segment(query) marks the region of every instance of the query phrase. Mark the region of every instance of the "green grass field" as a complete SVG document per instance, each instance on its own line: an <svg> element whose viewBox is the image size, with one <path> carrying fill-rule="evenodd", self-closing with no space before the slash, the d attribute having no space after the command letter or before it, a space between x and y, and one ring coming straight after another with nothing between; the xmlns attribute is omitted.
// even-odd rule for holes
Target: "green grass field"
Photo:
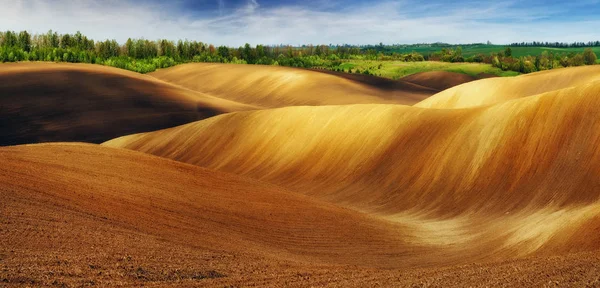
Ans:
<svg viewBox="0 0 600 288"><path fill-rule="evenodd" d="M560 48L538 47L511 47L513 57L529 56L527 55L535 56L539 55L544 51L567 54L571 52L581 53L586 48ZM463 51L463 56L468 57L479 54L483 54L487 55L504 51L506 46L502 45L477 45L473 46L466 46L462 47ZM438 47L414 47L410 48L401 49L403 48L395 49L394 52L403 53L417 52L426 55L435 52L441 51L442 48ZM592 47L592 49L598 56L600 59L600 47Z"/></svg>
<svg viewBox="0 0 600 288"><path fill-rule="evenodd" d="M338 67L347 71L351 68L355 73L357 69L361 71L368 70L375 75L395 80L405 76L421 72L436 71L445 71L461 73L473 76L483 73L491 74L499 76L515 76L520 74L518 72L510 71L503 71L488 64L472 63L452 63L432 61L416 62L386 61L358 60L347 60Z"/></svg>

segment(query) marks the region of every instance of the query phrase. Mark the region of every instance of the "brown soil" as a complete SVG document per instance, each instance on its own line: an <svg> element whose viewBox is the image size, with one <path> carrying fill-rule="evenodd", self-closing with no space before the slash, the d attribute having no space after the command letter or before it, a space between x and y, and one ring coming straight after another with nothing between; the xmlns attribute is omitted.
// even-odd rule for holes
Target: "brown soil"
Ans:
<svg viewBox="0 0 600 288"><path fill-rule="evenodd" d="M396 83L390 80L385 79L340 73L327 72L272 66L205 63L192 63L159 70L149 74L161 80L183 86L192 90L239 102L270 108L278 107L311 105L309 106L376 103L412 105L436 93L436 90L400 81Z"/></svg>
<svg viewBox="0 0 600 288"><path fill-rule="evenodd" d="M0 148L0 195L3 200L0 204L0 284L27 286L209 286L213 287L236 286L341 286L345 287L386 286L436 287L459 286L502 286L506 285L567 287L588 285L594 287L600 284L600 254L596 252L527 258L497 262L452 265L428 264L422 260L443 257L434 250L402 239L409 229L350 210L337 207L261 182L138 153L86 144L41 144ZM462 259L466 264L473 259Z"/></svg>
<svg viewBox="0 0 600 288"><path fill-rule="evenodd" d="M554 252L588 251L600 248L600 236L586 231L597 231L600 213L600 119L600 84L585 85L509 101L492 106L467 109L427 109L405 106L383 105L359 105L316 107L291 107L268 110L232 113L165 130L122 137L102 144L108 146L132 149L212 169L224 171L272 183L315 198L418 230L408 235L435 248L446 249L448 245L459 250L447 253L443 261L452 262L457 257L496 260Z"/></svg>
<svg viewBox="0 0 600 288"><path fill-rule="evenodd" d="M419 93L436 91L437 89L433 88L430 86L419 85L419 84L408 81L400 80L393 80L377 76L360 74L353 74L322 69L308 69L309 71L313 71L336 76L379 89L390 91Z"/></svg>
<svg viewBox="0 0 600 288"><path fill-rule="evenodd" d="M3 65L0 71L2 98L2 140L8 143L82 138L97 141L114 134L156 129L225 112L232 112L171 128L116 138L100 145L77 143L53 143L0 147L0 286L82 286L337 287L461 287L484 286L553 287L600 287L600 81L597 67L583 67L538 73L506 80L486 79L448 89L415 107L396 105L389 91L362 82L370 79L345 79L323 73L279 67L248 69L256 66L199 65L197 73L188 65L177 71L187 86L210 70L224 78L208 85L222 99L146 76L112 68L86 65L24 63ZM289 107L251 111L260 108L239 102L266 105L322 105L338 101L386 103L310 107Z"/></svg>
<svg viewBox="0 0 600 288"><path fill-rule="evenodd" d="M445 90L452 87L469 82L479 79L474 77L461 73L441 71L432 71L430 72L423 72L414 74L401 78L401 80L419 85L421 86L428 87L441 91Z"/></svg>
<svg viewBox="0 0 600 288"><path fill-rule="evenodd" d="M119 136L171 127L228 112L255 109L254 107L216 98L159 81L151 77L119 69L97 65L41 63L0 64L0 135L0 146L29 143L60 141L82 141L99 143Z"/></svg>

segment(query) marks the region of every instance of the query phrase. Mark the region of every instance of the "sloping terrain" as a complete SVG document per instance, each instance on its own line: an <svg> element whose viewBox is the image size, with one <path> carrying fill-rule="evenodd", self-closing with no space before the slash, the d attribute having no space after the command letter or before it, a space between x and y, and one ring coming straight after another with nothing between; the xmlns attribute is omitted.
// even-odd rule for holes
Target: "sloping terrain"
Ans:
<svg viewBox="0 0 600 288"><path fill-rule="evenodd" d="M174 285L179 286L322 286L425 285L429 284L458 286L466 284L497 285L507 282L538 285L553 281L569 285L595 285L600 267L597 253L548 256L464 266L437 267L441 263L468 263L474 259L456 251L472 251L470 246L434 245L417 237L424 231L318 201L266 183L135 152L86 144L59 144L17 145L0 148L0 224L0 283L45 286L105 286L109 285L154 286ZM495 253L483 253L490 258Z"/></svg>
<svg viewBox="0 0 600 288"><path fill-rule="evenodd" d="M562 70L565 80L553 71L515 78L501 85L489 79L463 84L446 91L474 85L481 93L438 94L430 103L436 108L458 108L464 104L466 109L440 109L384 104L362 104L289 107L261 110L255 109L281 105L321 105L349 99L356 101L390 99L354 92L375 89L363 79L346 79L318 72L275 67L271 71L258 67L255 73L237 65L189 64L182 70L167 69L192 85L211 70L223 78L210 78L217 98L154 78L111 68L83 65L33 64L6 65L0 74L0 88L13 94L2 94L2 132L11 142L87 138L97 141L112 133L167 127L226 112L232 112L175 127L116 138L99 145L76 143L54 143L0 147L0 285L34 286L265 286L418 287L523 286L594 287L600 285L600 81L595 78L599 68L589 67ZM523 85L529 78L536 88L524 88L518 96L503 85ZM320 86L326 92L341 91L332 98L314 97Z"/></svg>
<svg viewBox="0 0 600 288"><path fill-rule="evenodd" d="M308 193L337 198L341 201L370 202L383 213L416 207L433 209L448 213L476 210L504 213L515 208L523 208L535 201L537 206L545 206L551 202L558 206L595 201L598 197L600 143L600 82L591 84L505 102L493 106L470 109L444 110L388 105L363 105L312 107L292 107L270 110L233 113L165 130L127 136L109 141L103 145L132 149L197 165L244 175L298 189ZM506 197L502 206L490 200L494 197ZM522 187L528 187L529 193L521 193ZM536 193L549 193L544 198ZM364 189L373 191L365 196ZM382 194L375 191L390 191Z"/></svg>
<svg viewBox="0 0 600 288"><path fill-rule="evenodd" d="M600 80L600 66L588 66L557 69L539 72L513 77L503 77L484 79L466 84L460 85L443 91L415 105L416 107L450 109L465 108L499 103L505 101L539 94L543 93L586 84Z"/></svg>
<svg viewBox="0 0 600 288"><path fill-rule="evenodd" d="M491 250L478 250L476 254L485 258L483 251L493 251L499 258L540 252L551 246L550 252L600 249L600 234L594 234L598 229L600 188L600 82L505 102L494 106L456 110L435 110L395 105L369 105L310 107L291 107L273 110L233 113L165 130L122 137L108 142L103 145L132 149L196 165L247 176L279 185L298 192L412 227L423 232L422 240L437 245L455 245L468 243L472 250L476 242ZM581 239L572 235L587 235Z"/></svg>
<svg viewBox="0 0 600 288"><path fill-rule="evenodd" d="M409 75L401 78L401 80L422 86L432 88L437 90L442 91L455 86L479 79L472 76L466 74L453 72L443 71L430 71L428 72L422 72Z"/></svg>
<svg viewBox="0 0 600 288"><path fill-rule="evenodd" d="M394 80L387 78L378 76L353 73L348 73L328 70L322 69L310 69L308 70L331 75L369 86L375 87L382 90L391 91L391 92L396 91L416 89L423 89L433 91L439 91L437 88L408 81L404 81L404 79L398 80ZM426 84L430 84L433 86L437 85L433 81L430 83L423 83ZM410 104L409 102L404 104Z"/></svg>
<svg viewBox="0 0 600 288"><path fill-rule="evenodd" d="M119 136L171 127L228 112L255 109L255 107L217 98L171 85L147 76L119 69L97 65L54 63L37 63L17 63L0 65L0 144L5 145L57 141L82 141L98 143Z"/></svg>
<svg viewBox="0 0 600 288"><path fill-rule="evenodd" d="M149 74L158 79L197 91L238 102L270 108L278 107L307 105L311 106L351 104L363 103L414 104L436 93L436 90L401 81L397 82L381 78L375 85L321 72L284 67L255 65L244 65L209 63L191 63L159 70Z"/></svg>
<svg viewBox="0 0 600 288"><path fill-rule="evenodd" d="M37 264L42 271L45 261L72 261L61 254L70 251L69 257L86 250L89 254L78 257L92 259L90 265L109 268L117 259L110 259L113 263L95 262L118 253L124 257L148 249L157 254L147 260L136 258L140 261L156 261L155 257L163 258L170 256L159 249L173 245L176 252L192 251L195 257L205 258L194 265L206 268L197 273L213 270L226 274L241 273L235 269L250 270L257 267L244 267L256 258L257 264L266 265L260 259L289 262L333 263L379 266L400 265L399 259L408 253L399 228L394 225L292 193L271 185L233 175L217 172L140 153L88 144L39 144L0 148L0 195L2 199L2 235L0 245L3 263L15 262L32 269ZM181 254L179 259L172 259L169 264L195 262ZM171 268L184 270L189 269L184 263ZM128 272L135 274L137 267ZM109 275L100 278L111 279ZM153 275L160 278L166 275Z"/></svg>

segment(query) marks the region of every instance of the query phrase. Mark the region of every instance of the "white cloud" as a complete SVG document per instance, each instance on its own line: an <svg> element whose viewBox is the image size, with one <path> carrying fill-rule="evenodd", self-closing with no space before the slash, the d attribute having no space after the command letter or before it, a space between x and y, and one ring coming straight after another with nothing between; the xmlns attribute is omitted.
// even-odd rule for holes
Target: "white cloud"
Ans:
<svg viewBox="0 0 600 288"><path fill-rule="evenodd" d="M73 33L78 30L94 39L116 39L123 43L128 37L153 39L164 38L175 40L188 39L223 45L240 46L247 42L253 44L341 44L345 43L356 44L436 42L465 43L491 41L495 43L505 43L525 41L584 41L600 39L600 21L547 22L539 20L558 11L529 11L512 8L510 2L491 5L473 4L468 8L458 8L450 10L446 7L434 4L420 7L408 2L383 2L366 6L341 9L334 12L330 9L320 11L301 6L282 6L274 8L263 7L255 0L248 0L244 5L225 14L225 0L219 0L220 16L197 18L183 12L173 2L169 4L139 5L131 2L111 0L30 0L26 1L10 1L10 5L3 4L0 13L0 27L5 30L26 30L36 33L45 32L50 29L64 33Z"/></svg>

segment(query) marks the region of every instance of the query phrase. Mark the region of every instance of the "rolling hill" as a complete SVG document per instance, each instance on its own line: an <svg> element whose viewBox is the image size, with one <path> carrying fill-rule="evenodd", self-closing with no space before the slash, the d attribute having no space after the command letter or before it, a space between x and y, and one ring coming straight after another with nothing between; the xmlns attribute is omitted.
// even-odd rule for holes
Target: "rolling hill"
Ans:
<svg viewBox="0 0 600 288"><path fill-rule="evenodd" d="M585 84L600 80L600 66L584 66L551 70L539 72L507 78L489 78L462 85L456 86L441 92L414 105L418 107L451 109L464 108L485 105L489 105L513 99L535 95L542 93Z"/></svg>
<svg viewBox="0 0 600 288"><path fill-rule="evenodd" d="M429 72L423 72L412 74L408 76L401 78L401 80L422 86L432 88L437 90L442 91L455 86L476 80L479 79L478 78L465 74L455 72L439 71L431 71Z"/></svg>
<svg viewBox="0 0 600 288"><path fill-rule="evenodd" d="M90 65L19 63L0 67L2 145L51 141L106 141L100 145L79 143L47 143L0 147L0 286L246 286L304 287L311 286L367 287L378 286L600 286L600 73L597 67L561 69L508 79L487 79L466 83L441 92L415 106L396 105L423 97L434 89L407 82L355 76L346 78L314 71L287 68L210 64L189 64L159 71L150 76ZM448 73L415 75L413 81L443 85Z"/></svg>
<svg viewBox="0 0 600 288"><path fill-rule="evenodd" d="M600 238L591 231L598 231L600 172L600 83L594 83L573 87L472 109L430 109L392 105L360 105L313 107L292 107L270 110L232 113L165 130L122 137L107 142L102 145L132 149L208 168L246 176L271 183L338 205L422 230L425 235L430 232L440 234L422 237L436 245L456 245L467 243L479 256L490 250L500 259L541 253L547 249L553 253L600 249ZM576 239L583 239L576 245L569 245ZM583 238L572 236L586 234Z"/></svg>
<svg viewBox="0 0 600 288"><path fill-rule="evenodd" d="M180 65L150 73L150 75L164 81L182 86L197 91L242 103L270 108L289 106L303 106L334 105L367 103L414 104L436 93L435 90L410 83L376 78L366 79L354 79L350 76L331 75L332 73L273 66L206 63L194 63Z"/></svg>
<svg viewBox="0 0 600 288"><path fill-rule="evenodd" d="M0 148L0 188L1 204L0 255L3 268L0 272L0 280L3 284L78 286L85 285L176 286L320 286L325 285L358 286L435 283L455 286L465 282L497 285L507 281L540 284L550 280L582 285L595 283L594 271L599 271L600 255L587 252L562 256L545 256L464 266L475 259L496 259L518 246L502 237L473 246L474 240L455 245L430 242L432 238L449 231L428 229L435 228L419 221L400 223L328 204L267 183L131 151L88 144L53 143ZM599 221L595 219L562 229L575 234L562 233L560 239L548 242L563 247L577 242L567 235L575 235L585 244L585 236L597 236ZM555 217L573 216L570 210ZM579 220L590 220L579 213ZM527 219L532 226L537 218Z"/></svg>
<svg viewBox="0 0 600 288"><path fill-rule="evenodd" d="M258 107L236 103L168 84L151 77L115 68L88 64L42 63L41 62L4 64L0 65L0 130L1 136L0 145L7 145L59 141L82 141L98 143L120 136L176 126L227 112L255 109Z"/></svg>

